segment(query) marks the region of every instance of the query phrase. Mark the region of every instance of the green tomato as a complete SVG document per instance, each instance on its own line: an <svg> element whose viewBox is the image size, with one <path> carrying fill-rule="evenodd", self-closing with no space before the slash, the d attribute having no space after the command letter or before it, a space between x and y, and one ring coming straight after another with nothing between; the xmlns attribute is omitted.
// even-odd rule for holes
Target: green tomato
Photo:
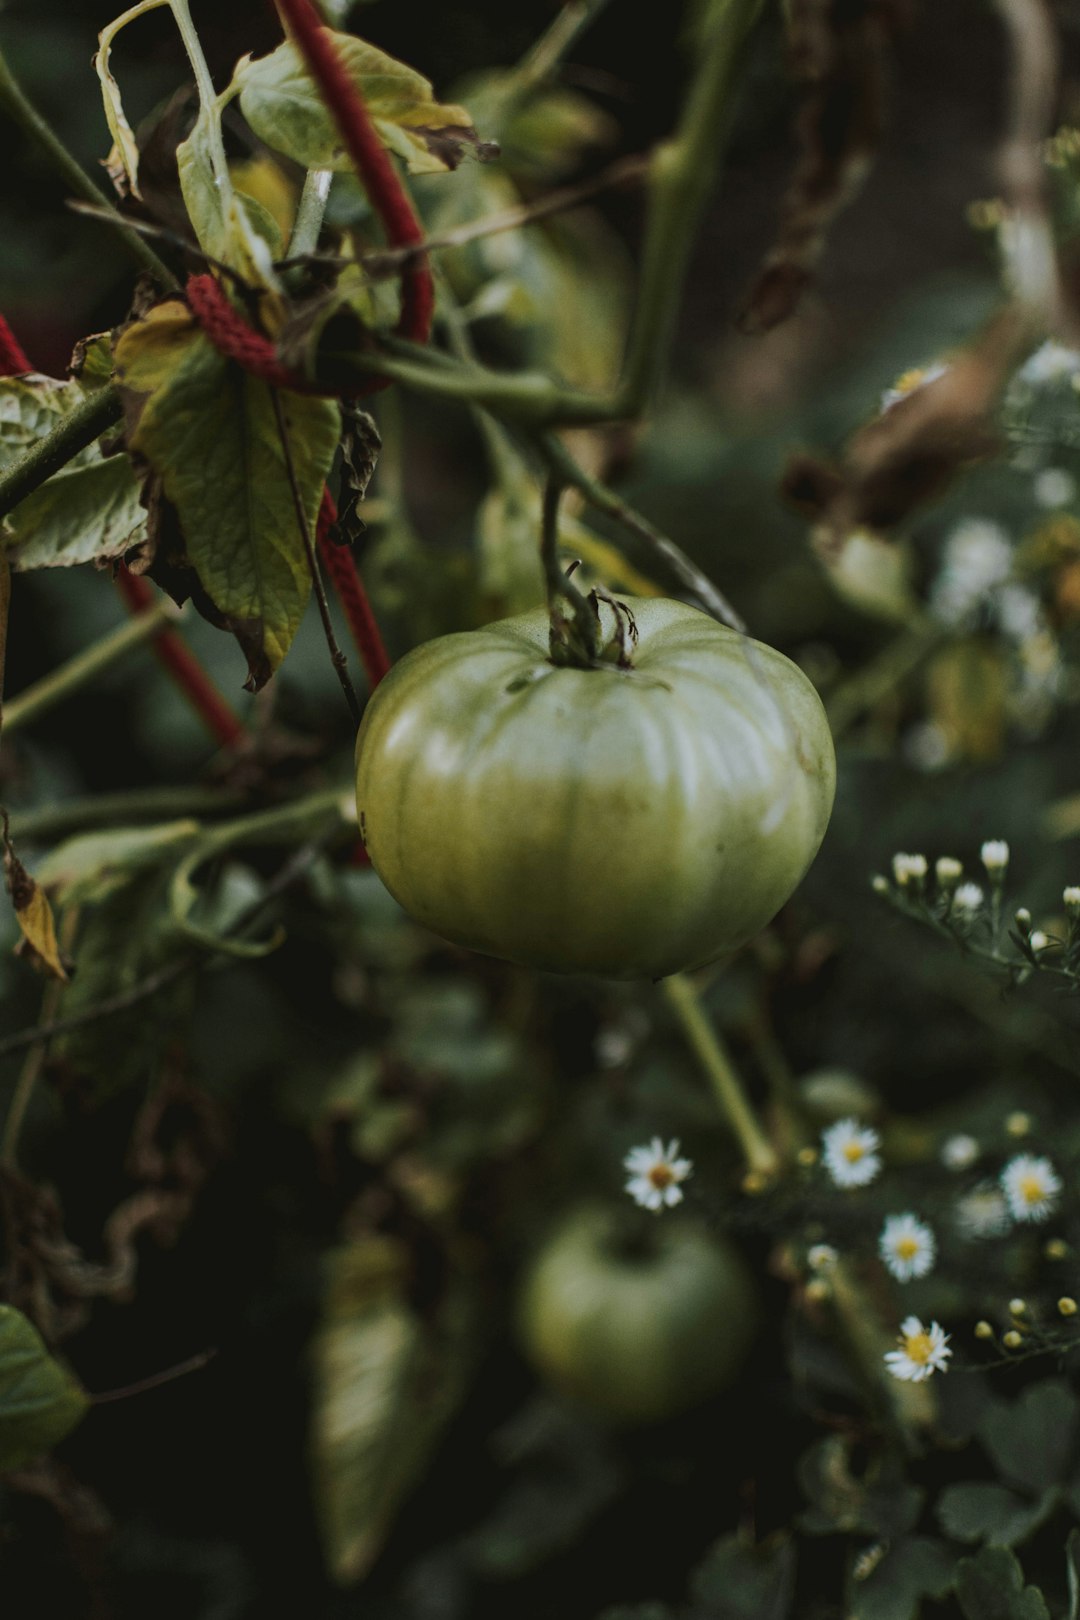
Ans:
<svg viewBox="0 0 1080 1620"><path fill-rule="evenodd" d="M816 692L799 669L775 650L734 633L692 607L670 600L644 599L631 603L639 634L631 668L556 666L549 657L547 613L542 610L428 642L404 657L377 688L366 711L356 747L359 825L374 868L395 897L414 918L451 941L536 968L628 978L659 978L735 951L767 923L798 884L824 836L834 793L835 761L829 728Z"/></svg>
<svg viewBox="0 0 1080 1620"><path fill-rule="evenodd" d="M662 1215L632 1243L620 1236L621 1218L602 1208L587 1206L571 1215L532 1262L521 1291L517 1321L525 1353L548 1383L598 1414L620 1422L648 1422L671 1416L720 1391L734 1379L752 1342L758 1318L757 1298L744 1262L733 1245L685 1217Z"/></svg>

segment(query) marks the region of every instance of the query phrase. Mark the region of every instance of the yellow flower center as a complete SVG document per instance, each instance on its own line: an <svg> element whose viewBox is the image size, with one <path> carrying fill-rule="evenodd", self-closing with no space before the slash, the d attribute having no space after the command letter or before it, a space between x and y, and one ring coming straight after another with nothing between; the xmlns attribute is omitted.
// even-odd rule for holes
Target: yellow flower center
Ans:
<svg viewBox="0 0 1080 1620"><path fill-rule="evenodd" d="M647 1178L655 1189L662 1191L669 1187L674 1182L675 1178L671 1165L662 1162L653 1165L649 1170Z"/></svg>
<svg viewBox="0 0 1080 1620"><path fill-rule="evenodd" d="M911 1260L919 1253L920 1245L917 1239L909 1235L905 1235L897 1240L895 1246L895 1253L900 1260Z"/></svg>
<svg viewBox="0 0 1080 1620"><path fill-rule="evenodd" d="M846 1142L842 1148L842 1155L848 1162L853 1164L859 1161L865 1154L865 1149L862 1143L855 1138Z"/></svg>
<svg viewBox="0 0 1080 1620"><path fill-rule="evenodd" d="M933 1348L930 1336L925 1331L917 1334L905 1336L903 1343L905 1351L910 1360L920 1365L924 1365L929 1361Z"/></svg>
<svg viewBox="0 0 1080 1620"><path fill-rule="evenodd" d="M910 369L901 374L897 379L894 386L896 393L903 395L908 394L920 385L926 376L926 368L919 367Z"/></svg>
<svg viewBox="0 0 1080 1620"><path fill-rule="evenodd" d="M1021 1197L1027 1205L1032 1205L1041 1201L1045 1195L1045 1188L1041 1178L1034 1175L1027 1175L1019 1180L1019 1189Z"/></svg>

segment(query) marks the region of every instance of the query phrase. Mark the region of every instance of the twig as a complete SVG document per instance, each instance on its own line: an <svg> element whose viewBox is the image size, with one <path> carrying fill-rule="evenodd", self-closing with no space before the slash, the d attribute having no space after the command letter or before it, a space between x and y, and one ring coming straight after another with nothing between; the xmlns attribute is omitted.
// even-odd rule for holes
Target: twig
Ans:
<svg viewBox="0 0 1080 1620"><path fill-rule="evenodd" d="M15 1167L18 1141L24 1120L46 1060L51 1030L64 987L63 981L54 978L48 982L43 992L39 1022L39 1037L30 1047L17 1080L6 1115L0 1145L0 1165ZM66 932L70 933L73 924L69 923Z"/></svg>
<svg viewBox="0 0 1080 1620"><path fill-rule="evenodd" d="M346 656L337 641L314 541L304 508L303 497L299 488L283 409L278 389L271 387L270 392L288 480L299 530L302 538L313 588L331 660L355 724L359 726L362 716L362 710L349 676Z"/></svg>
<svg viewBox="0 0 1080 1620"><path fill-rule="evenodd" d="M19 503L117 422L123 413L120 396L116 387L106 386L91 394L62 420L52 431L39 440L17 460L0 473L0 518L7 516Z"/></svg>
<svg viewBox="0 0 1080 1620"><path fill-rule="evenodd" d="M14 697L6 705L3 718L5 733L9 735L49 710L152 637L175 616L176 608L163 600L121 625Z"/></svg>
<svg viewBox="0 0 1080 1620"><path fill-rule="evenodd" d="M543 487L540 548L552 627L552 651L556 652L558 644L568 644L572 662L587 664L593 662L597 654L598 622L590 603L563 567L558 554L558 507L566 483L553 472ZM560 597L570 605L575 632L567 637L556 634L557 630L568 629L557 605Z"/></svg>
<svg viewBox="0 0 1080 1620"><path fill-rule="evenodd" d="M551 192L537 200L501 210L432 236L413 246L390 250L378 250L364 255L362 261L365 271L375 277L394 273L417 254L455 248L504 232L520 228L576 207L604 191L644 178L649 170L650 159L647 154L622 157L591 180Z"/></svg>
<svg viewBox="0 0 1080 1620"><path fill-rule="evenodd" d="M549 79L563 58L583 32L591 25L607 6L610 0L567 0L546 31L523 57L511 76L512 92L515 101L522 99Z"/></svg>
<svg viewBox="0 0 1080 1620"><path fill-rule="evenodd" d="M0 1040L0 1060L25 1049L38 1041L48 1041L128 1010L154 995L184 973L193 963L193 958L186 956L176 959L126 991L104 1000L80 1013L52 1020L18 1032Z"/></svg>
<svg viewBox="0 0 1080 1620"><path fill-rule="evenodd" d="M33 106L14 77L4 57L0 51L0 104L31 138L38 142L50 158L54 168L73 192L102 211L133 258L159 282L169 288L176 288L177 282L171 271L129 224L59 139L46 121Z"/></svg>
<svg viewBox="0 0 1080 1620"><path fill-rule="evenodd" d="M178 1364L125 1386L104 1392L92 1394L90 1398L91 1404L97 1406L137 1396L200 1370L209 1364L218 1354L216 1347L196 1353Z"/></svg>

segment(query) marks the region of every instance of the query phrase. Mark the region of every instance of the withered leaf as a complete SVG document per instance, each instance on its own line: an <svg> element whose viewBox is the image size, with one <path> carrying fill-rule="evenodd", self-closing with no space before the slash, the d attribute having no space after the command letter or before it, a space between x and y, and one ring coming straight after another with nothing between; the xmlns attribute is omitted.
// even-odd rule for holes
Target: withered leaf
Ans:
<svg viewBox="0 0 1080 1620"><path fill-rule="evenodd" d="M6 812L3 816L3 862L6 886L11 897L22 938L16 948L18 954L26 955L38 971L63 982L68 982L69 976L61 958L51 905L43 890L28 872L13 848Z"/></svg>

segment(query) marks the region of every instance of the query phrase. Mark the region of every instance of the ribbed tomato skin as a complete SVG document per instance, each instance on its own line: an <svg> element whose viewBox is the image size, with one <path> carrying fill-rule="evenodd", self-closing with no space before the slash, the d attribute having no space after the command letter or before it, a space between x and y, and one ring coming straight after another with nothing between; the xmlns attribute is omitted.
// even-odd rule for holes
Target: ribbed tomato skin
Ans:
<svg viewBox="0 0 1080 1620"><path fill-rule="evenodd" d="M833 800L836 764L828 725L816 693L802 672L775 650L737 635L684 603L647 599L630 602L640 635L632 669L555 667L548 658L548 615L541 611L427 642L401 660L374 692L357 742L357 800L361 831L374 867L390 891L417 920L456 943L544 970L654 979L734 951L769 921L800 881L824 835Z"/></svg>

